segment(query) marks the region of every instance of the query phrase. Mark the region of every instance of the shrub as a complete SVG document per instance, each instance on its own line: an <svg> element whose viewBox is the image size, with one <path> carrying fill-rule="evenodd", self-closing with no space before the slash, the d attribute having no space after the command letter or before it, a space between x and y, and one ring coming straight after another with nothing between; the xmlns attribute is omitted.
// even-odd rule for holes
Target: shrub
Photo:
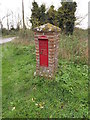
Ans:
<svg viewBox="0 0 90 120"><path fill-rule="evenodd" d="M18 34L18 36L22 39L29 40L27 41L34 40L34 35L33 31L29 29L24 29L26 30L21 29Z"/></svg>
<svg viewBox="0 0 90 120"><path fill-rule="evenodd" d="M79 33L77 28L74 32L73 36L69 35L69 36L64 35L66 34L61 34L60 37L60 55L59 53L60 57L60 58L70 60L76 63L84 63L82 64L88 63L88 40L87 36L88 32L86 35L86 32L88 31L82 30L79 29ZM81 35L78 35L79 34Z"/></svg>

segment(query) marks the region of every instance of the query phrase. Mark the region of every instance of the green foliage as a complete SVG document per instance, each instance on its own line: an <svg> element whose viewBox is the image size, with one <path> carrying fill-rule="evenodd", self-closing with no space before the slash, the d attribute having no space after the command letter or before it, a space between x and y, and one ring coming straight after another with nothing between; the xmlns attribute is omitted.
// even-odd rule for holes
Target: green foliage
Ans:
<svg viewBox="0 0 90 120"><path fill-rule="evenodd" d="M28 41L34 40L34 35L33 31L29 29L24 29L26 30L22 29L18 32L18 35L21 40L22 39L27 40L25 41L30 40Z"/></svg>
<svg viewBox="0 0 90 120"><path fill-rule="evenodd" d="M32 2L32 6L33 6L31 10L32 12L31 18L30 21L32 24L32 28L38 26L40 22L39 19L39 7L37 3L38 2L33 1L35 2Z"/></svg>
<svg viewBox="0 0 90 120"><path fill-rule="evenodd" d="M77 5L76 2L70 2L65 0L61 2L62 7L61 5L60 9L59 7L57 11L55 10L53 5L52 4L46 13L46 10L45 5L42 4L40 7L38 6L37 2L34 1L32 4L33 7L31 11L32 11L32 13L30 21L32 24L32 28L33 28L40 25L47 23L50 23L57 26L61 28L62 31L65 30L65 33L68 34L73 34L75 19L76 21L75 13Z"/></svg>
<svg viewBox="0 0 90 120"><path fill-rule="evenodd" d="M9 33L9 31L5 28L3 28L2 31L2 35L8 35Z"/></svg>
<svg viewBox="0 0 90 120"><path fill-rule="evenodd" d="M67 2L61 2L62 6L62 10L63 14L62 12L63 16L63 19L65 27L65 30L66 34L73 34L74 27L74 23L76 19L75 14L76 9L77 5L76 2L69 2L65 1Z"/></svg>
<svg viewBox="0 0 90 120"><path fill-rule="evenodd" d="M39 15L40 25L42 25L46 23L46 12L45 14L46 10L45 5L43 3L39 8Z"/></svg>
<svg viewBox="0 0 90 120"><path fill-rule="evenodd" d="M86 30L75 29L75 30L72 36L70 34L69 36L62 34L60 36L60 58L69 60L74 62L75 63L79 63L77 64L81 63L84 64L88 64L88 31Z"/></svg>
<svg viewBox="0 0 90 120"><path fill-rule="evenodd" d="M64 23L65 25L64 20L64 14L63 9L64 8L60 7L57 12L57 19L58 27L60 27L63 32L64 29Z"/></svg>
<svg viewBox="0 0 90 120"><path fill-rule="evenodd" d="M53 5L52 4L47 12L47 22L52 24L55 25L56 21L55 22L56 18L56 12L57 14L56 10L55 10Z"/></svg>
<svg viewBox="0 0 90 120"><path fill-rule="evenodd" d="M5 37L5 36L8 37L12 36L16 36L18 32L17 29L11 28L13 29L8 30L5 28L3 28L2 31L2 36Z"/></svg>

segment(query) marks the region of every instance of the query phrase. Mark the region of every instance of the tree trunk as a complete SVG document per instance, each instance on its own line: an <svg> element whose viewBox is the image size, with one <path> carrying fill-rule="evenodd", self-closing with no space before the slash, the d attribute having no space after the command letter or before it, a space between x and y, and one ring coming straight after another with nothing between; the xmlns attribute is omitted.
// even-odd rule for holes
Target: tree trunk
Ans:
<svg viewBox="0 0 90 120"><path fill-rule="evenodd" d="M25 29L25 25L24 16L24 4L23 0L22 1L22 13L23 25L23 29Z"/></svg>

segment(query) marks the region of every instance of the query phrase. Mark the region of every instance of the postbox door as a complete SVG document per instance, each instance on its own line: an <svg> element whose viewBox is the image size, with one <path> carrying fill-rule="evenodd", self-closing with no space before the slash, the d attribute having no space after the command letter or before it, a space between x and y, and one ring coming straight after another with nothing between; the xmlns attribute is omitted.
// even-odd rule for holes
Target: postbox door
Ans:
<svg viewBox="0 0 90 120"><path fill-rule="evenodd" d="M48 40L47 39L43 40L40 40L39 38L39 48L40 62L40 66L44 66L48 67Z"/></svg>

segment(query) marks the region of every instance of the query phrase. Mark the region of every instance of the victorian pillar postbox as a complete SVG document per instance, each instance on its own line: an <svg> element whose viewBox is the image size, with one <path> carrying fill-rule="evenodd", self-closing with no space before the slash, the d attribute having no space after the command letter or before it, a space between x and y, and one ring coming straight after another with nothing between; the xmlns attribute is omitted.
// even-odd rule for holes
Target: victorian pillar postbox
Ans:
<svg viewBox="0 0 90 120"><path fill-rule="evenodd" d="M60 37L59 37L61 29L51 24L47 23L47 24L34 28L35 41L36 55L36 73L41 76L44 76L52 78L53 77L55 72L57 68L58 62L59 46L59 41Z"/></svg>

